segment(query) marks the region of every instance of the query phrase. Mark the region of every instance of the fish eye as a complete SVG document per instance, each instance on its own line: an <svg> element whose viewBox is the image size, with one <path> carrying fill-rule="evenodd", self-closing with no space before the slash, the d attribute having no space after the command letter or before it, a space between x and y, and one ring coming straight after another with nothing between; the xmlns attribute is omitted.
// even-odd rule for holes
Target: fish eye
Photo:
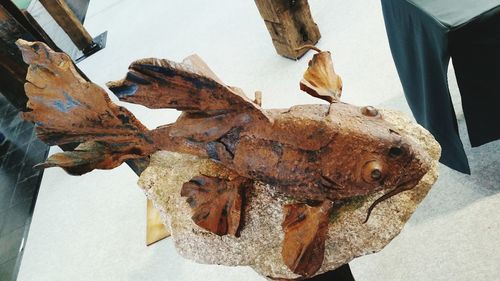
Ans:
<svg viewBox="0 0 500 281"><path fill-rule="evenodd" d="M373 160L368 162L363 166L362 171L362 177L365 182L372 183L380 181L383 177L384 176L383 167L380 162L376 160Z"/></svg>
<svg viewBox="0 0 500 281"><path fill-rule="evenodd" d="M389 151L389 156L392 158L396 158L402 155L403 154L403 150L399 147L391 147Z"/></svg>
<svg viewBox="0 0 500 281"><path fill-rule="evenodd" d="M366 106L361 108L361 113L366 116L373 117L378 116L379 114L379 112L375 107L371 106Z"/></svg>
<svg viewBox="0 0 500 281"><path fill-rule="evenodd" d="M374 169L373 171L372 169L371 175L372 179L377 180L379 180L380 179L382 174L380 170L378 169Z"/></svg>

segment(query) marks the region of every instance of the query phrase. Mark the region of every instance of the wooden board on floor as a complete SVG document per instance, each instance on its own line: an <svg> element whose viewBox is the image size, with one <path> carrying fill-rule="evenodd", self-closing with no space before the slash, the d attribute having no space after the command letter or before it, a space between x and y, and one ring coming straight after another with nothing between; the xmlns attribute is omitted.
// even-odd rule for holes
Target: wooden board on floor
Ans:
<svg viewBox="0 0 500 281"><path fill-rule="evenodd" d="M147 202L147 222L146 241L146 245L149 246L170 236L169 232L164 225L159 212L154 208L152 201L148 199Z"/></svg>

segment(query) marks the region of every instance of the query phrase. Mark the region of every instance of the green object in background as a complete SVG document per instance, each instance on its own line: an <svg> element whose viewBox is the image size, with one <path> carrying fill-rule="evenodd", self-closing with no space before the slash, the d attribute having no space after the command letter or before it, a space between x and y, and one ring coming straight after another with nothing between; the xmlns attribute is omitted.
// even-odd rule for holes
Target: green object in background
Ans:
<svg viewBox="0 0 500 281"><path fill-rule="evenodd" d="M31 0L13 0L13 1L19 9L23 10L27 9L29 5L31 2Z"/></svg>

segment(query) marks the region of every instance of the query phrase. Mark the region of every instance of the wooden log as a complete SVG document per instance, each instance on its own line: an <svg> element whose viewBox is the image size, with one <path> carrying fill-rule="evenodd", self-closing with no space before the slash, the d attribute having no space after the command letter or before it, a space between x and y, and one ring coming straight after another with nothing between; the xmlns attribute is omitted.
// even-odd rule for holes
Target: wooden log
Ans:
<svg viewBox="0 0 500 281"><path fill-rule="evenodd" d="M80 22L83 24L86 17L90 1L91 0L65 0L66 3L73 12Z"/></svg>
<svg viewBox="0 0 500 281"><path fill-rule="evenodd" d="M28 99L24 93L23 86L28 66L23 62L20 51L19 51L14 42L21 37L29 40L33 40L33 36L16 20L2 3L0 6L0 91L7 99L12 104L17 108L21 110L25 109L25 106Z"/></svg>
<svg viewBox="0 0 500 281"><path fill-rule="evenodd" d="M297 59L306 53L308 49L299 49L305 45L315 45L321 37L318 27L312 18L310 11L309 5L307 0L254 0L269 32L276 50L278 54L293 59Z"/></svg>
<svg viewBox="0 0 500 281"><path fill-rule="evenodd" d="M54 50L60 51L38 25L24 13L10 0L0 0L0 93L5 96L10 103L20 110L25 110L26 106L27 98L24 91L24 84L28 66L23 62L21 53L15 43L17 39L22 38L28 40L33 40L44 41Z"/></svg>
<svg viewBox="0 0 500 281"><path fill-rule="evenodd" d="M62 51L53 41L52 39L39 24L31 14L27 11L23 11L22 13L26 19L27 21L26 23L39 33L40 35L43 39L42 41L46 43L48 45L54 48L54 50L58 51Z"/></svg>
<svg viewBox="0 0 500 281"><path fill-rule="evenodd" d="M59 25L68 35L73 42L79 48L77 49L83 50L92 44L93 39L73 12L64 0L40 0L40 2Z"/></svg>

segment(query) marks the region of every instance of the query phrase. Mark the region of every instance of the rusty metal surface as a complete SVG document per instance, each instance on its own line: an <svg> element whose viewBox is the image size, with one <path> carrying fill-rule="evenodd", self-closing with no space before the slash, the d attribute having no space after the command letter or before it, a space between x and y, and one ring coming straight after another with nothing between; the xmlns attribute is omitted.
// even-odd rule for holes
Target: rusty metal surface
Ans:
<svg viewBox="0 0 500 281"><path fill-rule="evenodd" d="M285 263L292 271L305 277L314 275L318 271L322 264L324 255L326 235L327 235L329 219L329 213L333 205L332 202L327 200L318 206L310 206L306 204L291 204L284 207L285 218L282 224L285 235L282 250L282 255Z"/></svg>
<svg viewBox="0 0 500 281"><path fill-rule="evenodd" d="M251 182L248 178L240 177L229 180L201 175L192 179L184 184L181 191L181 196L187 197L187 201L194 211L192 218L197 225L218 235L223 235L230 234L235 236L239 236L240 223L242 214L242 205L243 193L246 187L250 186Z"/></svg>
<svg viewBox="0 0 500 281"><path fill-rule="evenodd" d="M303 276L312 276L321 265L327 226L323 225L333 204L352 197L368 195L381 190L388 190L370 208L392 196L414 187L429 169L430 158L422 148L393 128L375 108L355 106L338 101L342 85L340 77L335 73L329 52L320 52L314 56L301 84L302 89L313 96L330 101L330 105L301 105L286 109L263 109L244 95L240 89L224 85L198 57L190 57L181 64L162 59L144 59L132 63L125 78L107 85L121 100L140 104L153 108L173 108L184 111L176 122L148 131L129 111L112 103L102 88L81 78L66 55L54 52L42 43L31 43L20 41L20 45L25 61L30 64L26 86L31 112L25 113L25 118L35 122L39 137L50 144L61 144L78 141L84 143L73 151L53 155L43 166L61 166L71 173L80 174L96 169L111 169L128 159L143 158L158 150L176 151L206 157L227 167L237 175L230 179L211 178L203 175L194 178L183 186L182 192L193 209L193 220L200 226L219 235L236 235L242 226L241 213L245 206L244 191L253 181L260 181L293 198L295 203L287 207L283 227L285 234L283 258L292 271Z"/></svg>
<svg viewBox="0 0 500 281"><path fill-rule="evenodd" d="M325 100L331 103L339 101L342 91L342 81L340 76L336 74L334 70L330 52L323 52L315 47L305 46L307 48L313 48L319 52L310 60L308 69L306 70L300 83L300 89L315 97Z"/></svg>
<svg viewBox="0 0 500 281"><path fill-rule="evenodd" d="M70 58L66 54L54 52L41 42L32 43L19 39L18 44L22 51L25 62L30 64L26 79L25 90L29 100L27 106L30 111L24 112L22 117L35 123L37 135L41 140L51 145L61 145L71 143L81 143L75 150L52 155L43 166L60 166L70 173L78 175L85 173L97 168L102 169L109 169L117 166L127 159L142 158L151 154L155 149L147 135L147 129L126 109L112 103L104 90L96 85L83 79L75 68Z"/></svg>

